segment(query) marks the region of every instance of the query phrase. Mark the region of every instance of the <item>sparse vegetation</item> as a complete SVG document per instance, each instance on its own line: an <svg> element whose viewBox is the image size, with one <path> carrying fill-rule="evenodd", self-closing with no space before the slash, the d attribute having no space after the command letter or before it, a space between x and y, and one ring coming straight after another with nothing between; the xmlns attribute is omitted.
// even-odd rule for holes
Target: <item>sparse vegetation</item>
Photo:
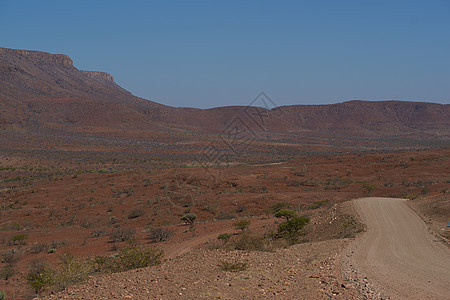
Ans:
<svg viewBox="0 0 450 300"><path fill-rule="evenodd" d="M46 244L38 243L40 244L35 244L30 247L30 252L34 254L38 254L48 249L48 246Z"/></svg>
<svg viewBox="0 0 450 300"><path fill-rule="evenodd" d="M119 242L128 241L135 237L136 232L135 231L134 229L130 228L120 228L113 230L113 231L110 236L112 242Z"/></svg>
<svg viewBox="0 0 450 300"><path fill-rule="evenodd" d="M59 167L18 166L0 170L2 178L23 178L5 183L1 181L0 218L6 218L0 228L1 278L26 287L27 262L34 258L49 259L52 263L77 246L88 252L91 246L96 248L97 259L91 258L92 274L118 270L114 257L128 241L136 238L147 243L165 242L171 238L173 230L180 233L180 244L191 237L199 237L213 230L220 230L209 243L215 249L254 251L270 251L279 247L286 247L293 243L355 236L360 226L341 215L329 225L322 222L321 216L329 216L342 200L364 196L370 193L382 196L416 199L414 205L440 194L445 197L448 183L443 168L449 159L447 153L440 150L414 151L415 160L410 162L408 169L398 166L404 153L363 153L359 156L349 154L338 159L333 155L325 157L315 152L302 153L287 149L285 155L296 159L292 162L286 161L281 168L269 165L256 168L246 168L253 163L265 163L264 159L247 156L242 167L237 165L230 174L227 169L222 176L223 181L213 181L195 166L187 164L177 174L178 184L168 174L173 165L171 159L152 158L144 163L132 153L116 155L117 159L101 157L89 158L81 155L72 161L66 156ZM283 224L301 215L309 215L320 223L309 226L302 222ZM251 227L232 227L243 218L251 220ZM423 169L428 174L425 178L410 175ZM230 230L224 226L240 229L234 234L217 234ZM268 153L271 159L280 159L272 148ZM194 227L179 228L181 216L183 222ZM26 181L30 193L21 193ZM275 215L280 218L274 223L267 219ZM312 159L298 160L299 155L305 155ZM46 289L59 290L55 283ZM167 199L168 194L174 205L173 209ZM196 213L195 218L188 218L192 211ZM25 179L35 175L34 182ZM367 184L376 186L370 192ZM432 213L438 207L427 207ZM181 165L184 158L176 158ZM55 264L55 272L62 267ZM66 154L50 152L56 156ZM154 171L163 167L164 172ZM78 178L71 178L77 171ZM441 214L447 210L439 208ZM101 169L109 170L106 175ZM218 220L230 220L214 223ZM17 273L11 275L11 269ZM166 190L160 189L164 185Z"/></svg>
<svg viewBox="0 0 450 300"><path fill-rule="evenodd" d="M306 209L310 209L311 210L320 208L329 203L329 200L327 199L324 200L316 201L312 204L306 207L308 208Z"/></svg>
<svg viewBox="0 0 450 300"><path fill-rule="evenodd" d="M31 288L38 294L46 289L51 288L60 291L76 283L87 280L90 275L97 273L119 272L156 265L162 263L163 252L160 250L149 248L131 242L129 246L121 249L117 255L113 257L108 257L98 256L94 258L87 258L85 259L77 258L70 254L63 255L60 260L59 268L55 269L50 269L43 261L33 261L30 266L28 274L25 277Z"/></svg>
<svg viewBox="0 0 450 300"><path fill-rule="evenodd" d="M223 261L221 262L220 262L219 266L221 270L231 272L239 272L244 271L246 270L248 266L246 262L229 262Z"/></svg>
<svg viewBox="0 0 450 300"><path fill-rule="evenodd" d="M28 235L26 234L20 234L13 236L11 239L12 244L16 245L17 244L22 244L20 245L24 244L24 242L28 237Z"/></svg>
<svg viewBox="0 0 450 300"><path fill-rule="evenodd" d="M155 227L157 228L150 228L148 231L148 236L151 242L155 242L153 243L166 241L168 240L173 236L173 232L170 231L160 227Z"/></svg>
<svg viewBox="0 0 450 300"><path fill-rule="evenodd" d="M405 199L414 200L418 197L418 194L414 193L408 193L404 195L404 197Z"/></svg>
<svg viewBox="0 0 450 300"><path fill-rule="evenodd" d="M247 219L243 219L243 220L238 221L233 224L233 226L237 229L241 229L239 230L243 231L248 228L251 222L251 221Z"/></svg>
<svg viewBox="0 0 450 300"><path fill-rule="evenodd" d="M146 248L142 246L136 244L122 249L115 258L113 266L113 272L120 272L140 268L157 265L162 262L163 254L162 250L155 249L151 248Z"/></svg>
<svg viewBox="0 0 450 300"><path fill-rule="evenodd" d="M181 220L185 222L187 225L191 225L192 226L197 217L195 214L191 213L188 213L184 215L181 218Z"/></svg>
<svg viewBox="0 0 450 300"><path fill-rule="evenodd" d="M287 222L288 221L293 218L297 216L297 213L295 211L288 209L281 209L277 212L276 212L274 216L277 218L285 218Z"/></svg>
<svg viewBox="0 0 450 300"><path fill-rule="evenodd" d="M284 209L289 209L290 207L291 206L287 203L277 203L269 207L268 211L273 214L277 213L279 210Z"/></svg>
<svg viewBox="0 0 450 300"><path fill-rule="evenodd" d="M217 238L218 240L223 242L224 244L230 239L232 235L228 233L221 233L223 234L219 234L219 236Z"/></svg>
<svg viewBox="0 0 450 300"><path fill-rule="evenodd" d="M12 267L10 266L4 266L0 271L0 278L7 281L11 277L18 272Z"/></svg>
<svg viewBox="0 0 450 300"><path fill-rule="evenodd" d="M54 271L47 267L43 261L35 260L30 263L29 270L25 278L29 284L36 294L38 294L53 284L53 277Z"/></svg>
<svg viewBox="0 0 450 300"><path fill-rule="evenodd" d="M365 188L366 189L368 193L370 193L376 190L376 186L368 183L363 183L363 188Z"/></svg>
<svg viewBox="0 0 450 300"><path fill-rule="evenodd" d="M262 236L254 234L250 232L243 232L234 239L225 245L227 250L233 250L256 251L273 251L275 247L271 241Z"/></svg>
<svg viewBox="0 0 450 300"><path fill-rule="evenodd" d="M144 215L144 211L141 209L133 209L128 215L128 219L132 219L137 218L143 215Z"/></svg>
<svg viewBox="0 0 450 300"><path fill-rule="evenodd" d="M278 234L284 237L290 236L295 234L299 232L302 228L308 224L310 220L308 217L298 216L291 218L290 220L280 224L279 223Z"/></svg>
<svg viewBox="0 0 450 300"><path fill-rule="evenodd" d="M58 290L62 290L76 283L81 282L87 279L89 275L93 273L92 266L88 261L77 258L70 254L66 254L61 256L59 269L56 271L51 273L52 277L51 281L53 286Z"/></svg>

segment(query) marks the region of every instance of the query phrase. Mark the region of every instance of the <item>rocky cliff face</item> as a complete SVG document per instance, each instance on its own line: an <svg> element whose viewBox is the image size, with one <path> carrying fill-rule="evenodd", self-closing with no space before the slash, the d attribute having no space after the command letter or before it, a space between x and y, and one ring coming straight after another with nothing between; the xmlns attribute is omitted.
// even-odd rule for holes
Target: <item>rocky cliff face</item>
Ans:
<svg viewBox="0 0 450 300"><path fill-rule="evenodd" d="M60 54L52 54L44 52L24 50L20 50L5 48L0 47L0 57L7 58L11 61L11 60L32 61L37 64L56 64L64 66L73 66L73 62L68 55Z"/></svg>
<svg viewBox="0 0 450 300"><path fill-rule="evenodd" d="M88 77L91 78L98 80L101 80L110 82L114 82L114 81L113 77L109 74L105 72L91 71L80 71Z"/></svg>
<svg viewBox="0 0 450 300"><path fill-rule="evenodd" d="M74 98L103 99L103 100L125 102L136 102L136 98L131 95L131 94L114 83L113 77L109 73L88 71L81 71L73 66L73 62L67 55L57 54L52 54L43 52L0 48L0 81L2 85L2 89L0 92L0 97L6 97L18 100L27 101L32 99L48 97L55 98L67 97Z"/></svg>

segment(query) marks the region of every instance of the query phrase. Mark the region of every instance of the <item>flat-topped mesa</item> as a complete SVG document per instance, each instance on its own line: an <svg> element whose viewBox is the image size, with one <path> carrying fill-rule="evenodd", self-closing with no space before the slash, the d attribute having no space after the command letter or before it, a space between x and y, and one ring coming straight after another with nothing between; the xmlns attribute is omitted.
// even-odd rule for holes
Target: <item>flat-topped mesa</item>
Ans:
<svg viewBox="0 0 450 300"><path fill-rule="evenodd" d="M103 80L110 81L114 82L114 78L108 73L104 72L92 71L80 71L84 74L89 77L93 79L100 80L98 79Z"/></svg>
<svg viewBox="0 0 450 300"><path fill-rule="evenodd" d="M11 58L31 60L36 63L45 64L55 64L67 66L73 66L73 62L68 55L60 54L52 54L45 52L24 50L20 50L5 48L0 47L0 57L4 57Z"/></svg>

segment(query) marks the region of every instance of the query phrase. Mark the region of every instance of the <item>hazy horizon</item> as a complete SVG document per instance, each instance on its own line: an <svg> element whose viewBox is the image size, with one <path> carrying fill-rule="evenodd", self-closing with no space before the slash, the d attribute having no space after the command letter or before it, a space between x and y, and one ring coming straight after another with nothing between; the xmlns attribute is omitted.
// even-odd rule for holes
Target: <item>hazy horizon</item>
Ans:
<svg viewBox="0 0 450 300"><path fill-rule="evenodd" d="M357 1L334 2L330 1L273 3L268 1L224 2L197 1L161 3L153 1L136 1L131 4L101 1L91 3L82 1L74 3L21 1L23 2L0 2L2 17L0 21L0 47L40 51L70 55L78 69L109 72L118 84L137 96L169 106L207 108L249 104L260 91L266 92L277 105L308 105L337 103L354 100L378 101L389 100L450 103L450 38L450 3L443 1L408 1L365 3Z"/></svg>

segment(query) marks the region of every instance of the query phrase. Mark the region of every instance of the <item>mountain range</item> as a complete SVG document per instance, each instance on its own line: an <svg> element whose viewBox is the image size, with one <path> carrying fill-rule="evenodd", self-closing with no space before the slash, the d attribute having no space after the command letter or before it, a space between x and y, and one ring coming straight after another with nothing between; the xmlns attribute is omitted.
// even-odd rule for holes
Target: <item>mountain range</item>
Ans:
<svg viewBox="0 0 450 300"><path fill-rule="evenodd" d="M304 134L322 136L344 135L362 137L413 137L419 139L430 139L447 140L450 136L450 105L444 104L402 101L354 101L325 105L296 105L275 107L274 103L263 92L256 98L253 106L237 106L206 109L171 107L137 97L116 84L112 76L103 72L83 71L75 68L72 61L67 55L14 49L0 48L0 127L4 130L23 130L27 131L44 130L80 131L80 128L86 129L101 128L124 130L194 132L220 134L232 130L244 130L254 135L261 133L268 134Z"/></svg>

